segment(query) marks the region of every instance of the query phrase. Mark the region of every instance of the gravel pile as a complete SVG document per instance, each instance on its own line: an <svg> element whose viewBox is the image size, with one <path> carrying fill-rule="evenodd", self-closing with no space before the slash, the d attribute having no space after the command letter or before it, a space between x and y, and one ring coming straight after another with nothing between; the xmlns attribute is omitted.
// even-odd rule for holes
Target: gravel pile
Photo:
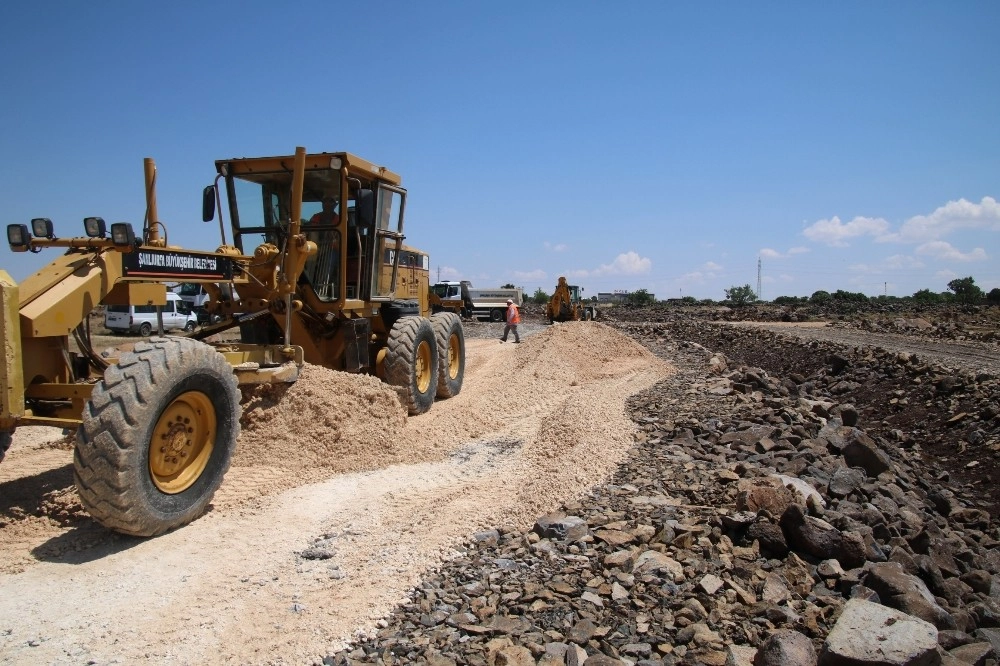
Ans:
<svg viewBox="0 0 1000 666"><path fill-rule="evenodd" d="M429 574L374 636L360 637L350 649L326 656L323 663L534 664L986 664L1000 656L1000 536L980 480L958 483L927 457L930 441L957 431L982 434L973 447L982 452L996 439L996 379L988 374L959 373L889 353L810 346L748 333L727 339L725 348L706 343L726 332L702 333L703 343L669 325L637 323L618 326L678 367L678 373L633 397L628 406L639 431L635 445L610 482L594 487L525 531L501 527L476 534L459 557ZM940 410L968 409L962 418L942 417ZM922 403L922 419L899 420ZM732 360L743 356L761 361L752 365ZM903 396L888 392L888 386L902 386Z"/></svg>

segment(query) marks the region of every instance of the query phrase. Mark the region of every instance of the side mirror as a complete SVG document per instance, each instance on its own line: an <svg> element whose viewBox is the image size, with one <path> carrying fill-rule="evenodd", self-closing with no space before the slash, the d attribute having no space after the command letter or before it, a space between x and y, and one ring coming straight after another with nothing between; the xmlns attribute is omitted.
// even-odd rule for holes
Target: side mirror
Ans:
<svg viewBox="0 0 1000 666"><path fill-rule="evenodd" d="M215 185L209 185L204 188L203 192L202 213L203 221L208 222L213 220L215 215L216 193L216 189Z"/></svg>
<svg viewBox="0 0 1000 666"><path fill-rule="evenodd" d="M356 202L355 205L358 224L363 228L374 226L374 194L372 190L362 189L356 193L355 198Z"/></svg>

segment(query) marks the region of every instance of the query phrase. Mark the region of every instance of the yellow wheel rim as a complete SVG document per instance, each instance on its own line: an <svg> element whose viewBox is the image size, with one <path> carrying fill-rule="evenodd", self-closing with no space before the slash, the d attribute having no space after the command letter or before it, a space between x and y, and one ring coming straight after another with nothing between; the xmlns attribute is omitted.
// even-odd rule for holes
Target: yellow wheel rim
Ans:
<svg viewBox="0 0 1000 666"><path fill-rule="evenodd" d="M214 406L208 396L199 391L188 391L176 397L163 412L155 425L149 447L149 465L152 481L159 490L168 494L176 494L186 490L197 481L205 469L213 451L217 428L217 418Z"/></svg>
<svg viewBox="0 0 1000 666"><path fill-rule="evenodd" d="M426 392L429 388L432 377L432 372L436 371L431 366L431 347L425 340L418 345L415 361L415 366L416 382L418 390L422 393Z"/></svg>
<svg viewBox="0 0 1000 666"><path fill-rule="evenodd" d="M453 333L449 338L448 347L448 374L450 379L457 378L460 368L460 360L459 349L460 341L457 333Z"/></svg>

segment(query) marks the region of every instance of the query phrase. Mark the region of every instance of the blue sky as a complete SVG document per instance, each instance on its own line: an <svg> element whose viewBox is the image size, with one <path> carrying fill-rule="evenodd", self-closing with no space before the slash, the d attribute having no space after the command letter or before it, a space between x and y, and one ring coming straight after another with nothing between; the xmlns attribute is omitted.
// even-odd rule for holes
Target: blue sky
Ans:
<svg viewBox="0 0 1000 666"><path fill-rule="evenodd" d="M949 279L971 275L986 291L1000 283L1000 2L685 3L477 2L56 2L11 0L0 5L0 193L7 223L49 216L63 235L76 234L85 215L141 224L144 210L142 159L153 156L158 166L158 206L171 243L210 251L218 244L217 227L200 222L200 190L214 178L213 159L292 153L299 144L311 151L349 151L400 173L407 189L406 242L430 252L433 278L471 280L478 288L512 283L550 292L561 274L587 292L646 289L659 297L723 298L726 287L755 283L761 261L764 298L810 294L819 289L908 296L922 287L943 292ZM14 254L3 248L0 265L20 281L53 256Z"/></svg>

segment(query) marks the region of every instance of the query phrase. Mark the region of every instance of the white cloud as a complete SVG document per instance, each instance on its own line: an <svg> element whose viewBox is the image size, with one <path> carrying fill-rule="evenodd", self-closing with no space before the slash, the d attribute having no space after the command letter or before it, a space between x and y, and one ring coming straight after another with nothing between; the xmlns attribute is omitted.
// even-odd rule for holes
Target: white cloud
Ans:
<svg viewBox="0 0 1000 666"><path fill-rule="evenodd" d="M547 273L543 270L537 269L532 271L514 271L513 274L516 279L523 282L540 281L547 279Z"/></svg>
<svg viewBox="0 0 1000 666"><path fill-rule="evenodd" d="M926 265L918 259L910 256L897 254L886 258L885 263L886 267L890 269L915 269L922 268Z"/></svg>
<svg viewBox="0 0 1000 666"><path fill-rule="evenodd" d="M649 273L653 262L648 258L642 257L633 251L620 254L609 264L604 264L593 271L593 275L633 275Z"/></svg>
<svg viewBox="0 0 1000 666"><path fill-rule="evenodd" d="M915 253L919 255L925 255L933 257L940 260L970 262L987 260L988 256L983 248L976 248L968 253L963 253L947 242L938 240L925 243L916 248Z"/></svg>
<svg viewBox="0 0 1000 666"><path fill-rule="evenodd" d="M807 227L803 231L803 235L810 240L838 247L844 247L848 245L847 240L867 235L879 238L885 236L889 228L889 223L881 218L856 217L846 224L835 216L827 220L820 220Z"/></svg>
<svg viewBox="0 0 1000 666"><path fill-rule="evenodd" d="M810 252L809 248L803 247L791 247L784 255L779 251L772 248L761 248L758 252L759 258L770 259L781 259L790 257L795 255Z"/></svg>
<svg viewBox="0 0 1000 666"><path fill-rule="evenodd" d="M559 243L555 244L545 241L543 245L545 249L555 252L563 252L567 250L569 246L564 243Z"/></svg>
<svg viewBox="0 0 1000 666"><path fill-rule="evenodd" d="M1000 231L1000 204L992 197L983 197L980 203L976 204L963 198L956 201L951 201L935 210L931 214L912 217L902 224L898 232L886 235L878 240L887 241L916 243L940 239L960 229L983 229L993 231Z"/></svg>
<svg viewBox="0 0 1000 666"><path fill-rule="evenodd" d="M704 264L703 269L710 272L717 272L723 270L723 266L711 261L709 261Z"/></svg>
<svg viewBox="0 0 1000 666"><path fill-rule="evenodd" d="M439 274L440 280L449 281L453 281L461 279L462 274L458 269L448 266L439 266L435 273Z"/></svg>

